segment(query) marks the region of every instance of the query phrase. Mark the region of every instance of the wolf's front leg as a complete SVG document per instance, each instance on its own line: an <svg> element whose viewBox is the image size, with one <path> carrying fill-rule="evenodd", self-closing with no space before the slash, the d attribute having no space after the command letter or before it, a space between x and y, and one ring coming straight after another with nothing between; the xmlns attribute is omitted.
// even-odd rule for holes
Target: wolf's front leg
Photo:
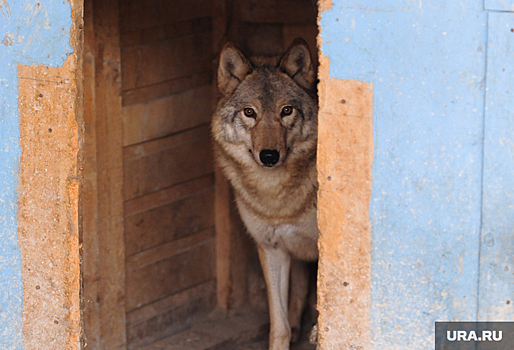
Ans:
<svg viewBox="0 0 514 350"><path fill-rule="evenodd" d="M271 326L270 331L269 350L288 350L291 337L291 331L288 320L288 313L287 309L288 301L289 276L291 259L289 253L283 250L269 247L263 247L259 245L258 250L260 260L267 286L267 292L269 304Z"/></svg>

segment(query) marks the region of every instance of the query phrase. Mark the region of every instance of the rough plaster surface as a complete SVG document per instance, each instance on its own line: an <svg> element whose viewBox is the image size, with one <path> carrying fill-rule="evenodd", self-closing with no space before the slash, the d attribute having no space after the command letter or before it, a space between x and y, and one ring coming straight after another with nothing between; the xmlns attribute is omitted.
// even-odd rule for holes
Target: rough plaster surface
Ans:
<svg viewBox="0 0 514 350"><path fill-rule="evenodd" d="M370 84L353 80L342 80L329 77L329 58L321 54L319 74L319 97L320 101L318 151L318 179L319 183L318 204L318 221L320 232L319 246L320 256L318 280L319 341L322 350L370 349L369 305L370 301L370 239L369 206L371 191L373 152L373 127L372 112L373 88ZM330 1L320 1L320 11L330 8Z"/></svg>
<svg viewBox="0 0 514 350"><path fill-rule="evenodd" d="M76 53L70 54L62 67L18 66L20 137L21 156L19 169L18 210L18 241L22 258L23 298L23 327L24 349L80 349L80 317L79 204L80 170L78 165L79 147L79 128L82 124L81 89L80 33L77 27L71 27L71 41ZM81 23L81 3L77 4L72 1L72 16L77 24Z"/></svg>
<svg viewBox="0 0 514 350"><path fill-rule="evenodd" d="M370 325L373 349L427 349L434 346L434 322L446 320L507 319L512 310L512 261L512 197L512 155L508 152L512 128L512 98L510 88L512 76L508 57L512 57L513 20L512 13L487 12L499 9L492 1L480 2L431 0L419 2L403 1L333 0L334 5L322 14L320 22L323 40L322 53L330 58L330 77L373 82L373 118L374 140L373 185L369 208L372 227Z"/></svg>
<svg viewBox="0 0 514 350"><path fill-rule="evenodd" d="M42 280L53 275L66 275L67 281L78 281L78 244L68 245L69 250L55 252L48 243L41 245L41 236L53 240L63 236L64 232L76 232L77 214L76 185L63 185L62 174L54 169L68 163L69 159L61 156L75 149L74 162L77 162L77 142L62 142L59 130L55 140L47 140L39 129L52 120L53 128L60 128L60 124L67 124L68 113L63 111L81 94L75 91L75 67L82 67L74 61L73 51L79 48L79 31L72 27L73 22L78 23L81 19L81 5L60 0L2 0L0 4L0 101L0 349L12 350L35 348L71 348L66 345L52 343L53 332L47 332L50 326L37 321L44 315L52 315L52 326L62 327L66 322L57 324L53 322L68 318L78 320L78 316L63 317L64 312L70 315L78 311L78 283L69 285L52 277L46 280L54 289L44 290L45 283L32 284L30 275ZM61 67L67 60L71 59L61 72L58 83L53 69L41 70L35 66ZM63 308L58 314L52 303L66 304L63 300L70 300L72 306ZM59 230L49 225L50 217L62 223ZM75 217L63 232L65 214L56 213L67 213L68 217ZM61 300L51 298L54 291L66 296ZM45 293L46 299L38 297L32 289ZM52 83L65 87L61 90L52 89ZM36 102L40 93L46 102L42 103ZM73 129L77 138L77 127L69 125ZM53 190L54 185L61 186L57 191ZM80 107L74 106L75 111L81 111ZM31 69L22 65L34 65Z"/></svg>

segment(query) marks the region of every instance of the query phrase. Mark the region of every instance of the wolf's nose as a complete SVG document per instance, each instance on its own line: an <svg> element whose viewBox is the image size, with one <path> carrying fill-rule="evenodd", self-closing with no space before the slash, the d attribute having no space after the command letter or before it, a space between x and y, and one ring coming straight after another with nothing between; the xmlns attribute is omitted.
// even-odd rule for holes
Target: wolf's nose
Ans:
<svg viewBox="0 0 514 350"><path fill-rule="evenodd" d="M260 159L264 166L268 167L272 167L273 166L279 161L280 155L278 151L265 149L261 151L259 155Z"/></svg>

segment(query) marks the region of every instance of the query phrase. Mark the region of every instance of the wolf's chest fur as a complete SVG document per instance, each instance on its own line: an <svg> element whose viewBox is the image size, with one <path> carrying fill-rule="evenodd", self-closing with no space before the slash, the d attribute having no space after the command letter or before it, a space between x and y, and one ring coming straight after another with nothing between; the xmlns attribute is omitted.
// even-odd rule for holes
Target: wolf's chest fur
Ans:
<svg viewBox="0 0 514 350"><path fill-rule="evenodd" d="M317 222L316 217L317 213L315 207L311 208L306 211L294 221L287 223L271 223L267 220L262 219L246 208L245 204L238 200L238 207L242 217L248 229L258 244L262 246L268 246L281 249L288 252L293 257L300 260L313 261L318 258L317 241L318 237Z"/></svg>
<svg viewBox="0 0 514 350"><path fill-rule="evenodd" d="M317 193L317 174L315 164L315 157L308 159L299 167L285 166L274 169L265 169L257 165L240 166L242 165L226 156L220 155L218 158L235 190L237 205L242 218L248 230L258 244L282 249L289 252L293 257L303 260L316 260L318 256L317 244L318 234L316 213Z"/></svg>

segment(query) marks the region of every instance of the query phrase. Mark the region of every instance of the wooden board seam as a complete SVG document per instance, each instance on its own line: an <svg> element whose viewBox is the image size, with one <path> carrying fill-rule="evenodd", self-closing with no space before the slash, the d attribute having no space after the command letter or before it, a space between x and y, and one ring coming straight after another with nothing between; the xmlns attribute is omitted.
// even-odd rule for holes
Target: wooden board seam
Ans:
<svg viewBox="0 0 514 350"><path fill-rule="evenodd" d="M188 236L164 243L158 246L150 248L146 250L138 252L126 258L126 269L127 273L161 261L182 253L195 248L205 243L214 239L214 227L198 232L192 234ZM141 262L137 260L143 260Z"/></svg>
<svg viewBox="0 0 514 350"><path fill-rule="evenodd" d="M171 189L189 184L193 182L198 181L203 179L212 178L213 174L209 172L209 174L189 179L185 181L163 188L158 191L153 192L146 194L142 196L133 198L125 202L125 217L127 217L138 214L173 203L210 190L214 187L214 182L210 183L204 187L198 189L194 188L190 190L187 194L178 195L172 199L165 200L157 204L148 206L143 209L138 210L130 211L131 207L137 206L137 202L140 202L147 198L155 195L161 192L167 191Z"/></svg>
<svg viewBox="0 0 514 350"><path fill-rule="evenodd" d="M201 130L210 127L210 122L208 123L204 123L170 134L160 137L138 143L125 146L124 149L124 161L130 161L139 159L147 156L152 154L175 148L202 138L207 135L203 133L210 133L210 131ZM155 143L176 137L182 134L189 133L193 133L193 131L197 131L199 133L193 138L188 138L184 141L172 144L141 155L131 156L127 155L130 151L130 149L143 146L143 148L145 144Z"/></svg>

